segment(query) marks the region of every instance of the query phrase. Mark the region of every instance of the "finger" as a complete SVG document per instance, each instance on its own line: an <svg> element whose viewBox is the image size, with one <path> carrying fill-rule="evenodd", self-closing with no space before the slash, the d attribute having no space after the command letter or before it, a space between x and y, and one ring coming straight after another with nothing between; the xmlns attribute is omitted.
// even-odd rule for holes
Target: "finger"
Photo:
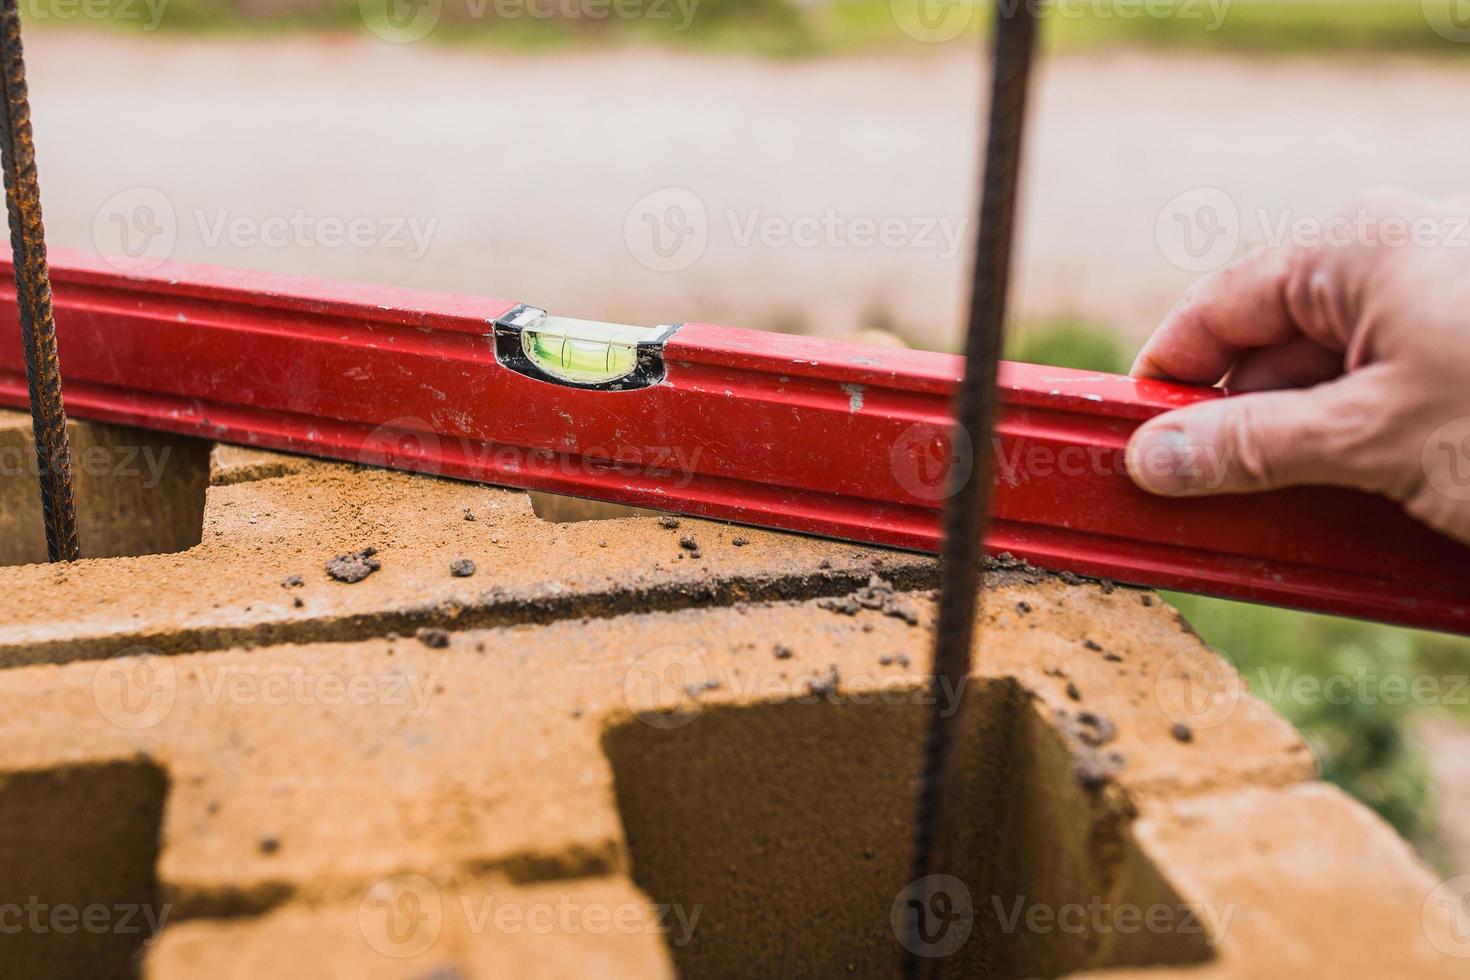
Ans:
<svg viewBox="0 0 1470 980"><path fill-rule="evenodd" d="M1174 309L1170 311L1140 352L1132 370L1133 375L1199 384L1213 384L1221 380L1244 351L1282 344L1300 334L1285 300L1285 286L1292 258L1289 248L1262 249L1196 283Z"/></svg>
<svg viewBox="0 0 1470 980"><path fill-rule="evenodd" d="M1255 393L1208 401L1162 415L1139 428L1130 441L1126 457L1131 477L1141 488L1159 495L1176 496L1259 491L1304 484L1352 486L1367 490L1381 490L1385 478L1380 448L1372 443L1379 401L1373 372L1361 372L1311 389Z"/></svg>
<svg viewBox="0 0 1470 980"><path fill-rule="evenodd" d="M1246 351L1241 354L1225 378L1225 387L1238 392L1275 390L1286 388L1307 388L1336 378L1344 373L1345 360L1342 352L1326 348L1307 336L1299 335L1278 345Z"/></svg>

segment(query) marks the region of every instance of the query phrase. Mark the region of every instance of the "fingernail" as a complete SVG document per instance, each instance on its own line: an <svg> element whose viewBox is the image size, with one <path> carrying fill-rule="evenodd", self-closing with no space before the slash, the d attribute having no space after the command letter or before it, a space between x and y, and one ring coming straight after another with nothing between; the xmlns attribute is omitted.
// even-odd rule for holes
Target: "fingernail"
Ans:
<svg viewBox="0 0 1470 980"><path fill-rule="evenodd" d="M1183 430L1172 426L1145 426L1136 432L1130 441L1127 452L1127 462L1130 475L1138 486L1152 493L1169 496L1187 493L1198 488L1202 476L1196 465L1196 456L1189 438Z"/></svg>

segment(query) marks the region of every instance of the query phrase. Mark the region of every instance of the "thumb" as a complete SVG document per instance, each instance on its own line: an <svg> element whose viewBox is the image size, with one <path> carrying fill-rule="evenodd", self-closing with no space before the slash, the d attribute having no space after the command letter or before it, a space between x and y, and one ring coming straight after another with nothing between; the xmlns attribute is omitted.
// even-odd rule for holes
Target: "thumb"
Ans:
<svg viewBox="0 0 1470 980"><path fill-rule="evenodd" d="M1371 433L1380 429L1375 408L1375 385L1360 373L1312 388L1240 395L1204 402L1159 416L1140 427L1129 441L1126 458L1130 476L1140 488L1156 494L1172 496L1249 492L1306 484L1337 485L1376 490L1383 482L1380 464L1370 446Z"/></svg>

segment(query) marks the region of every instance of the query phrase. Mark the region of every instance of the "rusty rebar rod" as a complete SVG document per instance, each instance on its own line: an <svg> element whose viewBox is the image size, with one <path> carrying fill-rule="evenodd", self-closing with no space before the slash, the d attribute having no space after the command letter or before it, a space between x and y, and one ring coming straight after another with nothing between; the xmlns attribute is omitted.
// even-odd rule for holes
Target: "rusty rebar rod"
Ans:
<svg viewBox="0 0 1470 980"><path fill-rule="evenodd" d="M965 374L955 399L956 430L953 445L972 448L973 466L953 469L944 515L943 572L929 694L932 705L917 796L912 875L919 905L908 908L905 975L911 978L938 978L943 961L932 935L924 934L923 912L934 898L924 880L951 870L966 739L960 702L971 672L973 643L991 490L990 442L997 406L997 372L1002 349L1021 153L1030 73L1037 31L1035 0L1008 0L997 5L989 123L966 347Z"/></svg>
<svg viewBox="0 0 1470 980"><path fill-rule="evenodd" d="M63 404L50 279L46 253L17 0L0 2L0 97L5 105L0 128L0 152L17 287L17 306L26 366L48 554L50 561L72 561L80 557L66 418Z"/></svg>

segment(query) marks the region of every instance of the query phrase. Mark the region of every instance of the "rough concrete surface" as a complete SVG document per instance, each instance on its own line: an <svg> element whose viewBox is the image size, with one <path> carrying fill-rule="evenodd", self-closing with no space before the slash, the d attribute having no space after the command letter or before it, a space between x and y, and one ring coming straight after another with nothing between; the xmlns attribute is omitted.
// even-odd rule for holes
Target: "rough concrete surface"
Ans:
<svg viewBox="0 0 1470 980"><path fill-rule="evenodd" d="M0 648L0 903L35 901L44 927L0 934L6 976L374 978L896 976L901 952L889 916L905 885L932 610L933 562L916 556L683 519L672 529L656 516L542 520L524 493L221 448L215 453L199 545L183 553L0 568L8 601ZM1150 593L1005 565L989 576L979 664L962 702L970 738L958 869L974 912L973 931L952 954L953 976L1270 977L1323 969L1347 977L1464 977L1448 912L1430 899L1437 882L1378 818L1320 782L1304 742ZM62 933L46 909L145 906L144 929ZM353 585L331 579L327 562L371 546L380 568ZM476 563L470 577L450 573L459 558Z"/></svg>

